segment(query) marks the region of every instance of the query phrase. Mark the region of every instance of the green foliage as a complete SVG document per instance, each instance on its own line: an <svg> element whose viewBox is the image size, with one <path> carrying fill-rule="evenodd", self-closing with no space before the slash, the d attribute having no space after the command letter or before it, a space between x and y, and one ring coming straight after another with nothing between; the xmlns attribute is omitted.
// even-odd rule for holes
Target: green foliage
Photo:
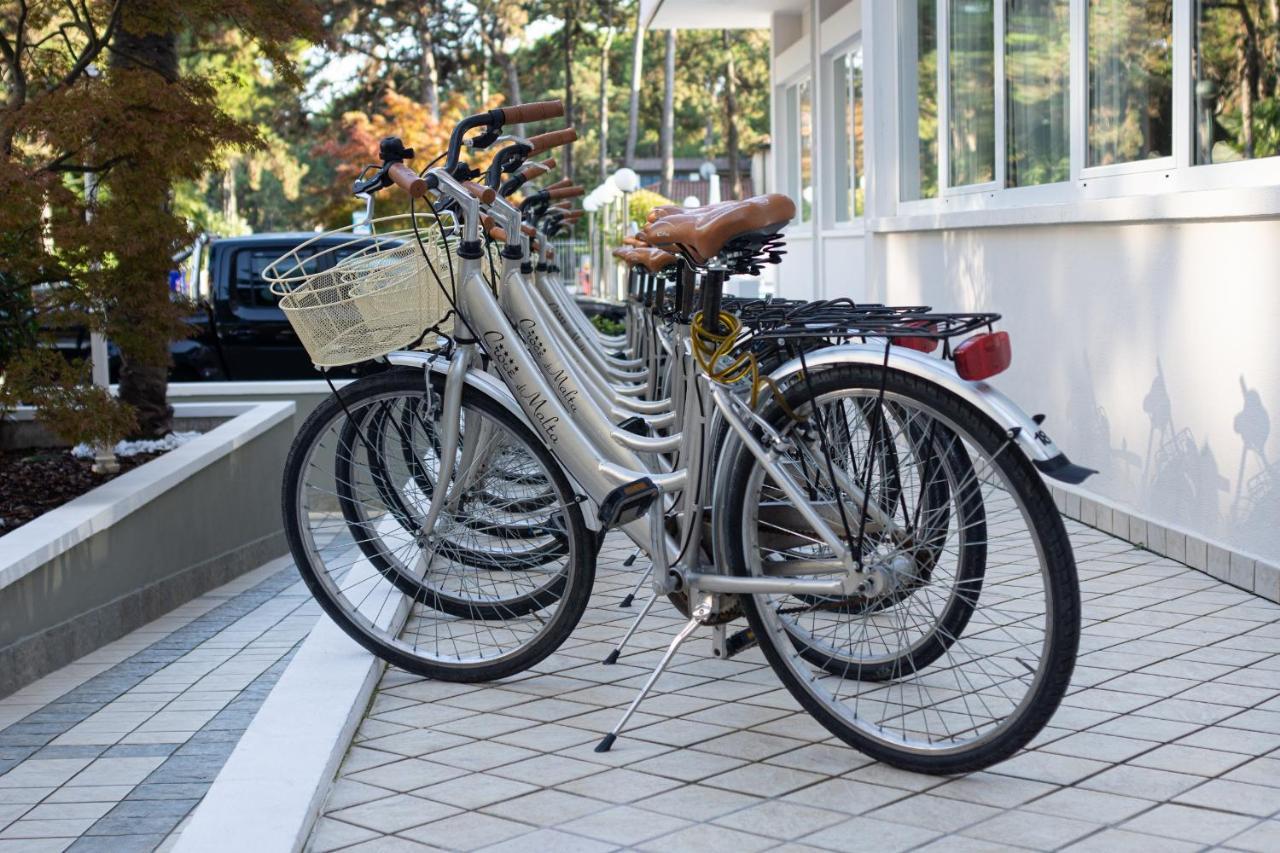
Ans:
<svg viewBox="0 0 1280 853"><path fill-rule="evenodd" d="M14 408L26 400L37 400L36 420L62 441L70 445L99 442L113 444L123 438L137 426L136 417L131 407L119 403L106 389L90 383L88 362L69 362L58 353L49 349L31 348L22 352L7 364L4 384L0 386L0 413Z"/></svg>
<svg viewBox="0 0 1280 853"><path fill-rule="evenodd" d="M625 325L620 321L614 320L603 315L593 315L591 319L592 324L600 333L615 336L625 333Z"/></svg>
<svg viewBox="0 0 1280 853"><path fill-rule="evenodd" d="M646 223L649 212L655 207L676 204L671 200L658 193L644 188L630 194L628 201L628 213L631 221L642 226Z"/></svg>
<svg viewBox="0 0 1280 853"><path fill-rule="evenodd" d="M5 13L3 67L10 94L0 109L0 187L6 202L0 209L0 269L4 269L6 290L56 284L39 307L42 320L54 324L84 322L107 335L121 350L121 396L128 399L142 388L139 408L158 413L158 419L139 423L101 391L86 386L87 372L81 367L61 369L29 339L21 352L5 354L5 395L25 394L64 434L72 429L62 419L76 417L102 440L110 437L124 424L137 423L146 434L168 428L163 379L170 341L185 333L183 307L170 298L167 285L172 256L192 238L189 224L171 201L177 184L200 180L229 153L265 151L264 136L241 114L244 104L216 85L218 74L179 68L179 45L202 44L233 26L279 80L300 83L288 51L299 37L319 38L318 20L307 1L295 0L265 4L248 0L94 0L75 3L23 0L18 14ZM22 313L5 309L5 317L22 324Z"/></svg>

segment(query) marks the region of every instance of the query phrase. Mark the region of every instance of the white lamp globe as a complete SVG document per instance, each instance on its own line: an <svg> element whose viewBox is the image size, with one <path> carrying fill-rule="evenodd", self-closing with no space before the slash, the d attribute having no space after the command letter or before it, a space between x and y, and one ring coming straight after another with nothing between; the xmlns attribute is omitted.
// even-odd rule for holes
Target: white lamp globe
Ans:
<svg viewBox="0 0 1280 853"><path fill-rule="evenodd" d="M601 185L597 191L600 195L600 200L604 203L609 203L621 196L621 191L610 179Z"/></svg>
<svg viewBox="0 0 1280 853"><path fill-rule="evenodd" d="M682 206L686 208L696 208L701 206L701 201L697 196L689 195L682 201Z"/></svg>
<svg viewBox="0 0 1280 853"><path fill-rule="evenodd" d="M596 212L599 206L593 195L589 195L582 201L582 207L586 212L591 213Z"/></svg>
<svg viewBox="0 0 1280 853"><path fill-rule="evenodd" d="M615 172L612 177L612 182L622 191L628 193L636 191L639 187L639 177L635 171L628 167L622 167Z"/></svg>

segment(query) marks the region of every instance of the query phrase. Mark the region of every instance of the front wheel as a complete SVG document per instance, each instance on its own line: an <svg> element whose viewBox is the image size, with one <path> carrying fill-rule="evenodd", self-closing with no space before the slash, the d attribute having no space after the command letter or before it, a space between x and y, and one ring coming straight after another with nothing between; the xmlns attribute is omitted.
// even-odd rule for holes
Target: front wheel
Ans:
<svg viewBox="0 0 1280 853"><path fill-rule="evenodd" d="M820 513L861 548L861 562L878 580L864 599L764 594L743 597L744 610L768 660L793 695L832 733L876 759L916 772L955 773L983 769L1012 755L1043 729L1067 689L1078 645L1080 608L1074 558L1060 517L1035 468L997 425L971 405L937 385L898 371L848 364L803 377L786 392L788 404L802 419L797 423L774 401L762 416L791 441L780 468L826 506ZM787 505L781 490L751 452L741 445L733 451L716 535L729 570L737 575L799 575L787 562L831 560L834 556ZM832 478L864 487L871 503L883 506L880 491L892 483L892 524L867 522L855 497L831 487Z"/></svg>
<svg viewBox="0 0 1280 853"><path fill-rule="evenodd" d="M594 543L572 490L557 464L531 430L499 402L469 386L463 390L461 419L467 436L484 436L488 452L465 471L455 471L456 506L440 515L433 530L421 529L431 497L419 486L424 478L435 484L439 463L432 439L443 426L421 401L426 397L423 372L404 368L357 380L320 405L303 424L287 459L282 495L285 529L292 556L306 584L328 615L356 641L388 662L419 675L451 681L486 681L523 671L550 655L567 637L584 613L594 578ZM509 461L515 459L555 501L542 511L556 522L531 547L554 546L556 557L520 560L508 541L485 530L466 514L482 512L490 528L508 523L509 511L492 498L475 505L467 497L472 493L492 493L495 482L509 479ZM402 434L419 451L405 455L384 426L405 423L402 413L413 407L415 432ZM490 558L495 553L506 554L501 564Z"/></svg>

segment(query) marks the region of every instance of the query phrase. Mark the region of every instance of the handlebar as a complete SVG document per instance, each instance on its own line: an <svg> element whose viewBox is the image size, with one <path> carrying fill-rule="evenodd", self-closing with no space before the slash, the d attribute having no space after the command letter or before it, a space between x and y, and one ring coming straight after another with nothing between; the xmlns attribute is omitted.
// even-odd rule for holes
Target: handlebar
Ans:
<svg viewBox="0 0 1280 853"><path fill-rule="evenodd" d="M427 181L419 176L415 171L402 163L398 162L390 165L387 171L387 175L393 183L405 190L412 198L419 198L427 192Z"/></svg>
<svg viewBox="0 0 1280 853"><path fill-rule="evenodd" d="M578 137L575 129L571 127L557 131L553 131L533 137L528 140L533 147L527 156L535 156L558 147L575 142Z"/></svg>
<svg viewBox="0 0 1280 853"><path fill-rule="evenodd" d="M562 117L565 113L564 103L558 99L546 101L528 103L496 110L503 115L502 122L516 124L529 123L548 119Z"/></svg>
<svg viewBox="0 0 1280 853"><path fill-rule="evenodd" d="M560 199L577 197L585 194L585 188L581 186L569 186L546 190L547 197L551 199Z"/></svg>

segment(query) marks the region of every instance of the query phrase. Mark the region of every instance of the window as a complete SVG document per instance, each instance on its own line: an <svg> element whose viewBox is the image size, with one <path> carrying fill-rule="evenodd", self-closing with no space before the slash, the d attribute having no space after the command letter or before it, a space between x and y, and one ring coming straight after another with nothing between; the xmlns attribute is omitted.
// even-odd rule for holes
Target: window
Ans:
<svg viewBox="0 0 1280 853"><path fill-rule="evenodd" d="M812 99L811 84L808 79L798 84L797 91L798 111L797 140L801 222L810 222L813 217L812 203L813 199L813 144Z"/></svg>
<svg viewBox="0 0 1280 853"><path fill-rule="evenodd" d="M1005 0L1006 184L1011 188L1067 181L1070 175L1069 0Z"/></svg>
<svg viewBox="0 0 1280 853"><path fill-rule="evenodd" d="M270 290L268 283L263 280L262 273L272 263L291 249L287 245L272 248L240 250L235 254L234 273L232 284L232 300L241 306L249 308L275 307L279 300ZM312 260L304 264L302 269L293 271L290 275L309 274L317 271L316 261ZM285 262L280 270L288 273L294 262ZM310 257L311 252L305 250L298 253L298 259Z"/></svg>
<svg viewBox="0 0 1280 853"><path fill-rule="evenodd" d="M969 210L1169 192L1280 185L1280 4L1280 0L899 0L893 5L897 15L900 201L908 204L939 199L905 211ZM1236 161L1242 165L1201 168Z"/></svg>
<svg viewBox="0 0 1280 853"><path fill-rule="evenodd" d="M1087 24L1088 72L1088 101L1087 166L1109 165L1172 156L1173 4L1170 0L1089 0Z"/></svg>
<svg viewBox="0 0 1280 853"><path fill-rule="evenodd" d="M992 0L954 0L949 4L948 35L948 87L949 185L954 187L988 183L995 180L995 118L994 13Z"/></svg>
<svg viewBox="0 0 1280 853"><path fill-rule="evenodd" d="M863 99L862 95L863 57L862 49L859 45L838 55L833 62L832 87L834 107L836 185L835 200L835 221L848 222L864 213L863 152Z"/></svg>
<svg viewBox="0 0 1280 853"><path fill-rule="evenodd" d="M1273 0L1240 0L1230 3L1196 0L1193 67L1193 147L1195 164L1208 164L1275 156L1280 153L1280 58Z"/></svg>
<svg viewBox="0 0 1280 853"><path fill-rule="evenodd" d="M901 130L904 147L901 175L901 195L904 200L932 198L938 195L938 175L937 0L901 0L902 19L900 52L901 62L900 78L901 82L900 100L903 110L903 124Z"/></svg>

